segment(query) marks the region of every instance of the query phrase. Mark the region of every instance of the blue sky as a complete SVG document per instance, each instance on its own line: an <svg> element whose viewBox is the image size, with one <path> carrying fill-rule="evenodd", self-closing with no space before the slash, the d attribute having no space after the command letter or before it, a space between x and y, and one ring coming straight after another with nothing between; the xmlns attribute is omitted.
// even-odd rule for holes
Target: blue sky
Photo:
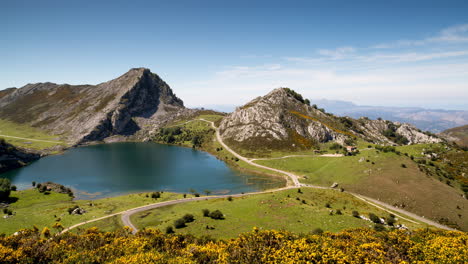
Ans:
<svg viewBox="0 0 468 264"><path fill-rule="evenodd" d="M60 83L80 84L85 83L95 84L115 78L133 67L147 67L161 76L185 102L189 106L240 105L277 87L286 86L294 89L309 98L322 98L352 101L359 104L398 106L419 106L431 108L468 109L468 1L231 1L110 1L19 1L0 1L0 88L20 87L28 83L50 81Z"/></svg>

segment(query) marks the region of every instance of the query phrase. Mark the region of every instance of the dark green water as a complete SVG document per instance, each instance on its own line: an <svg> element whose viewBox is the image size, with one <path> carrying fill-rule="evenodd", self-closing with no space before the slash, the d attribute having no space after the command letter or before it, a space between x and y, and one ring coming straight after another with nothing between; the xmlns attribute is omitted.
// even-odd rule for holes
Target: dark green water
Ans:
<svg viewBox="0 0 468 264"><path fill-rule="evenodd" d="M237 193L254 191L283 186L285 182L281 179L263 176L251 175L238 172L231 169L224 163L208 153L187 148L150 143L116 143L98 145L72 149L62 155L50 156L41 159L25 167L2 174L0 176L9 178L19 189L30 188L32 181L40 182L51 181L73 188L77 198L86 199L98 198L142 191L152 191L161 190L188 193L191 188L202 194L204 190L210 190L213 194L220 193Z"/></svg>

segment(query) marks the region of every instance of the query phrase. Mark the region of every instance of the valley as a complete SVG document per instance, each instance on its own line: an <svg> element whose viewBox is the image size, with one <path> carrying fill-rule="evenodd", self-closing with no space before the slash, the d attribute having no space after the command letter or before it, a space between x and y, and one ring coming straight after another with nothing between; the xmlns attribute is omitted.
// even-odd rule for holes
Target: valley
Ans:
<svg viewBox="0 0 468 264"><path fill-rule="evenodd" d="M184 212L198 216L202 209L221 208L227 221L213 221L207 218L197 217L195 223L177 231L199 235L211 235L217 238L233 237L256 226L265 229L276 229L283 227L292 232L320 230L336 232L344 229L375 226L371 222L352 216L354 211L386 217L390 214L398 215L399 223L411 229L434 225L442 228L467 230L468 204L463 190L464 178L458 176L466 168L463 157L458 164L460 171L453 171L455 164L433 158L426 162L426 155L451 155L451 161L465 152L432 134L425 133L412 126L384 120L356 119L335 116L317 108L293 90L279 87L265 96L257 98L229 114L184 108L179 99L148 70L134 69L114 81L105 83L107 87L123 83L132 83L118 104L105 108L112 118L94 122L94 129L89 123L64 134L65 128L78 121L73 117L68 117L66 122L55 121L46 125L31 119L20 123L23 117L12 114L9 105L34 95L37 91L63 89L52 85L27 87L24 97L18 95L0 98L0 113L11 113L2 123L11 136L6 141L28 151L41 151L45 154L55 154L65 150L65 154L47 157L22 169L4 174L24 190L32 180L45 181L52 180L75 188L78 200L45 200L42 206L52 206L37 216L40 221L33 225L51 228L55 221L74 232L97 225L110 232L129 224L137 228L156 228L163 230ZM208 155L202 158L224 163L238 172L227 178L220 178L220 171L211 165L195 160L191 166L186 163L190 158L168 153L160 154L150 151L153 142L174 146L160 146L193 155L200 150L214 155L219 161ZM52 217L48 214L61 215L58 210L69 203L90 204L113 204L113 209L71 218ZM20 228L32 228L20 219L28 209L35 216L39 204L29 207L19 201L10 205L16 215L4 219L11 225L3 232L12 232ZM94 180L102 177L79 169L86 167L86 159L75 154L91 149L101 150L115 149L112 159L84 154L97 170L107 175L109 179L99 184ZM139 168L167 168L173 162L173 168L185 168L189 171L175 170L175 174L154 184L147 181L135 185L136 176L170 174L154 171L148 174ZM205 192L208 196L159 205L165 200L144 200L144 192L152 191L179 192L164 199L168 201ZM148 94L164 96L167 105L153 108L144 98ZM38 171L39 167L51 168L53 163L62 165L64 169L52 177L50 170ZM194 164L206 167L206 171L195 173ZM417 221L404 213L410 212L420 216ZM73 160L81 160L82 164L73 170ZM289 187L272 192L283 184L285 179ZM79 187L77 179L93 187ZM127 204L113 201L136 200ZM141 193L120 196L128 191ZM136 147L118 149L123 144ZM70 181L65 181L63 174L69 174ZM99 111L90 121L102 116ZM164 93L145 90L162 89ZM221 196L217 193L226 191L230 194ZM264 193L254 193L263 189L270 189ZM191 174L191 179L178 177ZM25 137L35 144L19 139ZM50 115L51 109L40 115ZM25 189L21 194L35 191ZM94 113L87 111L88 119ZM138 163L129 163L134 158ZM212 175L213 179L201 176Z"/></svg>

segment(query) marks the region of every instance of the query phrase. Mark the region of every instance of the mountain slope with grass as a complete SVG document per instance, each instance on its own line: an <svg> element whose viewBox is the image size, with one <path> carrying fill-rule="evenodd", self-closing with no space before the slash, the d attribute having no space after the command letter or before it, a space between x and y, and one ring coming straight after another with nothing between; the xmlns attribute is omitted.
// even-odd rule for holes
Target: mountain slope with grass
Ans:
<svg viewBox="0 0 468 264"><path fill-rule="evenodd" d="M442 137L447 139L447 140L455 142L458 145L463 147L468 148L468 125L464 125L464 126L457 127L446 130L439 134Z"/></svg>
<svg viewBox="0 0 468 264"><path fill-rule="evenodd" d="M123 75L113 80L96 85L70 85L66 84L44 83L29 84L19 89L9 89L0 96L0 116L4 119L16 123L29 125L64 137L68 142L79 143L102 140L115 136L131 136L150 127L171 119L185 110L182 100L175 96L171 89L159 76L144 68L133 68Z"/></svg>

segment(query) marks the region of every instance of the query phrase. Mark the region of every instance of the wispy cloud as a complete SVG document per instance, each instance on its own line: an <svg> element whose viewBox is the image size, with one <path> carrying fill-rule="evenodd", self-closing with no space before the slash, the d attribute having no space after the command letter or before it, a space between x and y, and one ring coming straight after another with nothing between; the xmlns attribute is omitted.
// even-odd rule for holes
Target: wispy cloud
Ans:
<svg viewBox="0 0 468 264"><path fill-rule="evenodd" d="M411 46L420 46L429 44L434 43L464 43L468 42L468 24L462 24L442 29L437 35L430 37L418 40L399 40L394 42L388 43L383 43L370 47L377 49L385 49L402 47Z"/></svg>
<svg viewBox="0 0 468 264"><path fill-rule="evenodd" d="M468 101L468 46L463 43L468 43L468 24L446 28L433 37L421 40L397 41L391 44L393 49L380 49L345 46L332 49L321 49L313 51L311 56L297 57L285 57L276 59L277 63L261 63L262 58L257 65L229 66L214 73L212 78L181 85L186 87L184 97L192 98L200 105L213 103L222 104L236 104L240 105L277 87L289 87L296 89L308 98L322 98L348 100L363 104L430 106L439 104L442 99L445 105L452 103L465 106ZM418 47L417 51L405 49L406 46L428 45L424 47ZM452 43L462 43L462 45L451 46Z"/></svg>
<svg viewBox="0 0 468 264"><path fill-rule="evenodd" d="M348 46L344 47L340 47L332 50L328 49L322 49L318 50L318 54L323 56L328 57L333 60L337 60L342 59L355 52L355 48Z"/></svg>

